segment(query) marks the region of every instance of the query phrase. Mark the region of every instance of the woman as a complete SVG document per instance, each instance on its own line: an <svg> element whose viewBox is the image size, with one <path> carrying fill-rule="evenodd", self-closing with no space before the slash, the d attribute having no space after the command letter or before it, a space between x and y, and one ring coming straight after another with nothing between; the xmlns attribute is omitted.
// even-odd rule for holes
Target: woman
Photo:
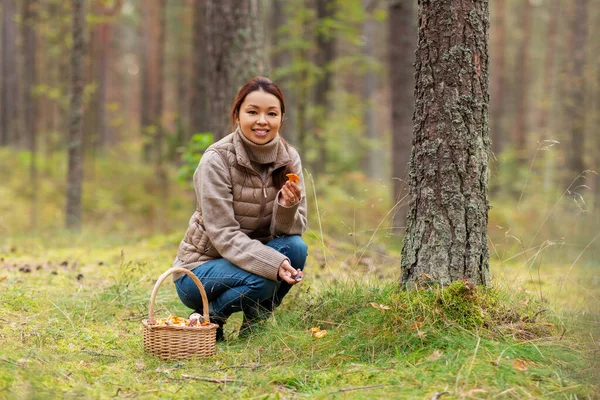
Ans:
<svg viewBox="0 0 600 400"><path fill-rule="evenodd" d="M173 266L190 269L201 281L207 293L211 321L219 324L216 340L223 340L223 325L232 313L240 311L245 314L240 334L245 335L259 322L269 317L293 285L302 280L307 248L301 237L306 228L306 200L304 194L301 160L297 152L280 137L279 130L284 120L285 106L283 95L277 86L267 78L255 77L240 89L233 104L230 118L237 127L234 132L209 147L205 152L194 175L197 205L179 249ZM202 303L199 291L188 275L174 275L178 295L185 305L202 313ZM299 184L286 179L286 174L294 173L301 177Z"/></svg>

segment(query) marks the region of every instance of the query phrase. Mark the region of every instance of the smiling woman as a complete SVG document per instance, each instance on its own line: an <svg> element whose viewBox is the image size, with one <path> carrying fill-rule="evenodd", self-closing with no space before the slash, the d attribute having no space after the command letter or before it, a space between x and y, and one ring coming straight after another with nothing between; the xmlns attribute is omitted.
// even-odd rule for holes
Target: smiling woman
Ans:
<svg viewBox="0 0 600 400"><path fill-rule="evenodd" d="M279 132L285 113L285 103L282 93L272 81L263 77L255 77L240 89L233 103L231 114L232 122L238 125L234 131L207 149L202 157L194 175L194 183L197 199L197 206L180 246L173 266L189 269L198 277L206 290L211 321L220 325L216 340L224 340L223 325L232 313L242 311L245 317L240 335L244 336L252 331L258 323L269 317L293 285L302 280L307 248L301 237L306 228L306 203L301 161L297 151L285 142ZM202 310L202 299L197 287L188 275L174 274L176 288L182 303L194 310ZM297 174L299 180L286 180L286 175Z"/></svg>

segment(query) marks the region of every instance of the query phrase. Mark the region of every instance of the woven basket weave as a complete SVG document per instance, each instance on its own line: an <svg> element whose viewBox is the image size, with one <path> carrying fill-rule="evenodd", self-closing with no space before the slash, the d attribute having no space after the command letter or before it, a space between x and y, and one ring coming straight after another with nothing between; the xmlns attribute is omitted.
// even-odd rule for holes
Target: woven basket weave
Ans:
<svg viewBox="0 0 600 400"><path fill-rule="evenodd" d="M146 351L163 359L185 359L193 357L208 357L214 355L216 350L216 334L217 324L211 323L205 326L184 327L161 325L157 325L154 316L154 306L156 295L161 284L168 276L175 272L187 273L197 286L201 294L203 307L203 316L205 321L209 319L208 306L208 301L205 290L198 278L189 270L182 268L171 268L159 277L153 289L149 306L148 320L142 320L143 330L143 340Z"/></svg>

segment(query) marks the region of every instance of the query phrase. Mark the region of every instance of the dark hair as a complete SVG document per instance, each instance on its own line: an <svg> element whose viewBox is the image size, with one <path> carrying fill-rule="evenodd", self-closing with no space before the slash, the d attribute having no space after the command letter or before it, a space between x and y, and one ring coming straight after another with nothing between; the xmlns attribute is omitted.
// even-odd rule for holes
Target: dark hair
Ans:
<svg viewBox="0 0 600 400"><path fill-rule="evenodd" d="M285 103L283 95L281 91L276 84L266 77L256 76L243 85L238 92L232 106L231 113L232 124L235 125L239 116L241 106L248 94L249 94L255 91L262 91L273 95L279 99L282 116L282 125L285 113ZM289 163L273 172L273 177L274 185L280 189L286 181L286 175L290 173L300 173L300 171L292 171L290 163ZM281 136L280 138L286 149L289 149L289 144Z"/></svg>

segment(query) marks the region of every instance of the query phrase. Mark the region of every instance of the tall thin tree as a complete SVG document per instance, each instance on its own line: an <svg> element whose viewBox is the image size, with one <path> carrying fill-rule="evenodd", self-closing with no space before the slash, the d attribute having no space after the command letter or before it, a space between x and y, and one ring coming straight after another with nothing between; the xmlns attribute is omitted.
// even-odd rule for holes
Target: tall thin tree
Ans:
<svg viewBox="0 0 600 400"><path fill-rule="evenodd" d="M1 78L0 119L0 146L5 146L9 144L16 144L18 138L17 131L17 114L18 110L16 106L17 102L15 101L18 97L17 51L16 47L17 39L16 10L16 0L2 0L2 44Z"/></svg>
<svg viewBox="0 0 600 400"><path fill-rule="evenodd" d="M32 188L38 188L37 151L37 131L36 127L37 115L37 103L33 92L37 82L36 65L36 35L35 28L36 10L37 4L36 0L24 0L23 5L23 16L22 33L23 43L22 47L23 51L23 92L24 128L25 134L28 139L30 155L30 182ZM31 199L30 226L34 227L37 221L38 197L37 190L31 190Z"/></svg>
<svg viewBox="0 0 600 400"><path fill-rule="evenodd" d="M206 65L207 52L206 39L206 0L194 0L193 6L192 61L191 86L190 103L190 125L189 130L191 135L209 130L208 121L207 99L208 97L207 88L208 82L206 74L207 70Z"/></svg>
<svg viewBox="0 0 600 400"><path fill-rule="evenodd" d="M394 232L400 232L405 225L408 208L408 202L405 198L407 185L406 180L410 157L412 137L412 118L414 107L413 91L414 87L414 52L417 36L416 25L414 21L414 7L412 1L396 0L389 3L388 37L390 86L392 110L392 173L394 201L398 203L393 220Z"/></svg>
<svg viewBox="0 0 600 400"><path fill-rule="evenodd" d="M494 8L494 20L492 24L491 35L493 40L492 49L493 62L491 65L492 72L491 93L491 126L492 148L494 154L498 155L502 152L506 138L502 131L503 125L505 105L504 104L505 82L506 24L506 7L505 0L496 0L493 2Z"/></svg>
<svg viewBox="0 0 600 400"><path fill-rule="evenodd" d="M81 226L81 205L83 177L83 134L82 127L84 78L83 63L85 55L85 41L84 37L85 23L84 0L72 0L72 33L71 66L71 92L69 112L68 162L67 179L66 218L66 227L73 230L79 230Z"/></svg>
<svg viewBox="0 0 600 400"><path fill-rule="evenodd" d="M529 56L532 26L531 19L532 7L531 0L524 0L522 3L522 9L520 25L522 30L522 36L519 44L515 67L515 74L517 78L515 100L516 112L512 135L517 158L522 163L527 157L527 127L529 80Z"/></svg>
<svg viewBox="0 0 600 400"><path fill-rule="evenodd" d="M316 109L316 115L314 127L314 146L317 147L318 155L314 163L313 172L317 174L325 171L325 166L327 158L327 153L325 137L325 125L330 109L330 92L332 88L332 82L333 76L331 72L331 63L335 56L335 37L331 28L335 10L335 3L327 0L316 0L317 16L316 55L316 64L319 69L319 75L315 86L314 97Z"/></svg>
<svg viewBox="0 0 600 400"><path fill-rule="evenodd" d="M574 11L571 22L572 42L570 50L571 69L569 75L569 99L566 103L566 117L570 124L570 129L568 157L567 165L569 173L566 179L567 185L585 170L585 164L584 160L586 139L585 134L585 99L584 70L586 57L587 43L587 32L588 0L577 0L573 3ZM581 192L580 186L584 184L582 176L570 186L574 191Z"/></svg>
<svg viewBox="0 0 600 400"><path fill-rule="evenodd" d="M418 43L416 53L416 73L414 133L409 182L410 208L402 253L402 283L413 285L422 279L435 281L444 285L456 280L467 279L473 284L490 284L489 253L487 242L488 202L487 192L488 154L490 147L488 112L489 99L488 80L488 44L489 12L487 0L419 0L418 27Z"/></svg>

